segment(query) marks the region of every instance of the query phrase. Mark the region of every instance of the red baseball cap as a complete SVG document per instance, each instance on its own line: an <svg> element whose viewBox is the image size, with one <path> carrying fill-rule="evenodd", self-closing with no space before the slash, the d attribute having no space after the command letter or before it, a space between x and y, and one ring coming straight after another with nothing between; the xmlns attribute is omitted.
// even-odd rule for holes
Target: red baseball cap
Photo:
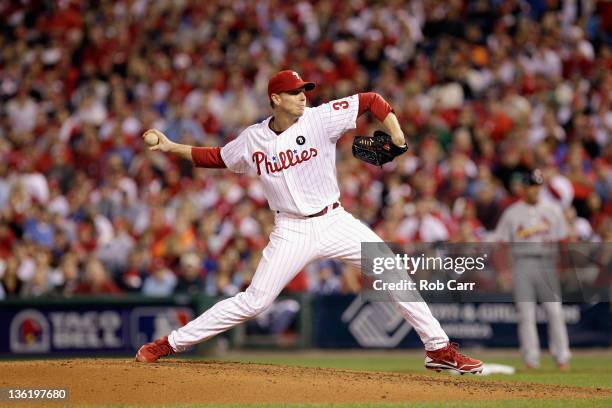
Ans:
<svg viewBox="0 0 612 408"><path fill-rule="evenodd" d="M299 74L292 70L283 70L271 77L268 84L268 95L277 94L294 90L299 88L304 87L307 92L315 88L315 83L303 81Z"/></svg>

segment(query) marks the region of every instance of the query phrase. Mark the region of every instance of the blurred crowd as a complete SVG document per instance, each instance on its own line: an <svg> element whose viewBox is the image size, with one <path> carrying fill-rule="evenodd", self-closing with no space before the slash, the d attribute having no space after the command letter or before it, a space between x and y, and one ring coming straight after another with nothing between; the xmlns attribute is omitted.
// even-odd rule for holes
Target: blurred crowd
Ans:
<svg viewBox="0 0 612 408"><path fill-rule="evenodd" d="M546 176L541 198L561 205L570 224L570 241L612 241L612 2L591 0L544 0L312 1L131 0L95 1L0 1L0 298L19 296L137 293L159 297L179 293L233 294L247 287L274 223L258 180L220 170L194 169L189 162L146 150L139 135L151 126L161 129L174 141L201 146L221 146L237 135L243 128L270 115L266 92L268 77L279 69L292 68L318 86L308 97L311 105L359 92L376 91L392 104L413 149L383 169L368 166L351 157L351 135L368 133L380 124L367 114L359 120L357 129L340 140L337 153L342 205L377 231L384 240L398 242L478 242L494 229L502 210L521 196L520 173L538 166ZM289 285L288 290L321 293L355 292L359 287L359 272L332 261L311 264Z"/></svg>

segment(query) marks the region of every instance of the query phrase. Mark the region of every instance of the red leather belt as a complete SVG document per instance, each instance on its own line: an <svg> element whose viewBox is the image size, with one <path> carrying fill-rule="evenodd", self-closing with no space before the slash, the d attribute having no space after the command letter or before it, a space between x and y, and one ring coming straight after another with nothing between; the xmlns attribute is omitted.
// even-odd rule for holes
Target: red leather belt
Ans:
<svg viewBox="0 0 612 408"><path fill-rule="evenodd" d="M314 214L306 216L309 218L317 217L325 215L328 211L329 210L329 206L326 206L325 208L318 212ZM336 202L332 204L332 210L337 208L340 206L340 202Z"/></svg>

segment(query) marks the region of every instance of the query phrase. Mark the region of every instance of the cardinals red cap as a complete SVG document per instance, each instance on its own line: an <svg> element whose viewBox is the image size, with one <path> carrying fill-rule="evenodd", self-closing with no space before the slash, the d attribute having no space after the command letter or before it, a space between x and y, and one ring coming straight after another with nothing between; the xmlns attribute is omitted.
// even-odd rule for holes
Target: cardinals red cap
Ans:
<svg viewBox="0 0 612 408"><path fill-rule="evenodd" d="M293 90L304 87L307 92L315 88L315 83L303 81L299 74L297 72L290 70L283 70L271 77L268 84L268 95L277 94Z"/></svg>

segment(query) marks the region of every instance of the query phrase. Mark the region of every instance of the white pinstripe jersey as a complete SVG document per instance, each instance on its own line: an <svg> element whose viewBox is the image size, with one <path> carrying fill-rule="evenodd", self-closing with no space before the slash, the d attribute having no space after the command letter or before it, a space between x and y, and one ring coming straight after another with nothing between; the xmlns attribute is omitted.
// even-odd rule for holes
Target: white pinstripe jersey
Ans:
<svg viewBox="0 0 612 408"><path fill-rule="evenodd" d="M248 127L235 139L221 148L221 157L228 168L234 172L251 174L260 178L263 184L266 197L272 210L303 216L310 215L318 212L328 205L338 201L340 195L336 171L336 141L348 130L355 128L359 105L358 94L332 101L313 108L306 108L303 115L290 127L282 133L278 135L269 128L270 117L259 123Z"/></svg>

